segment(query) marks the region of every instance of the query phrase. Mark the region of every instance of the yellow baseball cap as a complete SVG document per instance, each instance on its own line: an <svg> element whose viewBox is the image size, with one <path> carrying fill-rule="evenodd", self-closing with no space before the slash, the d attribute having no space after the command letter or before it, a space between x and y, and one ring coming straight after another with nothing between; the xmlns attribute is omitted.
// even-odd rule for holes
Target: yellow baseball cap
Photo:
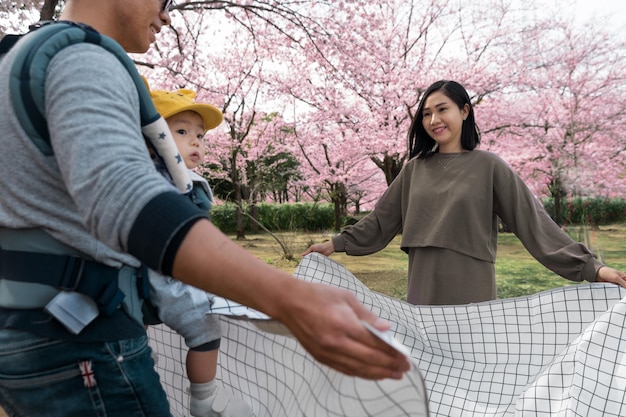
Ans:
<svg viewBox="0 0 626 417"><path fill-rule="evenodd" d="M176 114L186 111L193 111L199 114L202 118L204 122L204 129L207 131L216 127L222 123L223 119L223 115L221 111L214 106L195 102L196 92L189 89L180 89L176 91L151 90L150 93L155 106L159 114L166 119Z"/></svg>

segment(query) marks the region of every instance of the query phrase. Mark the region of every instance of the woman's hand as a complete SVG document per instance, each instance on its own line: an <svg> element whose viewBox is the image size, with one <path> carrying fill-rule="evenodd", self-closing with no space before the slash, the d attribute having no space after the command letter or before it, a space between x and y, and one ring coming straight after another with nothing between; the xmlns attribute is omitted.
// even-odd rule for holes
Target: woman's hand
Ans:
<svg viewBox="0 0 626 417"><path fill-rule="evenodd" d="M617 270L606 266L603 266L598 270L596 278L596 282L604 282L613 283L621 286L626 288L626 273Z"/></svg>
<svg viewBox="0 0 626 417"><path fill-rule="evenodd" d="M308 254L312 252L316 252L321 254L325 256L328 256L335 252L334 243L333 245L332 239L328 241L323 243L311 245L302 255L302 256L306 256Z"/></svg>

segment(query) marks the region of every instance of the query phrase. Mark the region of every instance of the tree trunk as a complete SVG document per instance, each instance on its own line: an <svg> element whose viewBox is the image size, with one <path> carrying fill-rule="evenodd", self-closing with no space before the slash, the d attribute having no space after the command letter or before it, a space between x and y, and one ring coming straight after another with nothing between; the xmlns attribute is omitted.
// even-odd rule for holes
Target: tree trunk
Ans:
<svg viewBox="0 0 626 417"><path fill-rule="evenodd" d="M242 198L242 187L237 174L235 170L232 176L234 189L234 199L236 206L236 240L245 240L245 229Z"/></svg>
<svg viewBox="0 0 626 417"><path fill-rule="evenodd" d="M257 202L252 202L250 208L250 217L256 221L251 222L250 226L251 228L251 232L254 234L258 234L259 232L258 217L258 207L256 203Z"/></svg>
<svg viewBox="0 0 626 417"><path fill-rule="evenodd" d="M331 199L334 205L334 216L335 226L334 224L335 231L339 231L341 228L341 217L347 214L347 194L345 186L343 183L333 183L330 188L331 190Z"/></svg>
<svg viewBox="0 0 626 417"><path fill-rule="evenodd" d="M562 225L565 219L565 215L563 201L567 196L567 192L561 179L558 173L553 176L548 185L548 188L552 197L554 201L554 219L557 224Z"/></svg>
<svg viewBox="0 0 626 417"><path fill-rule="evenodd" d="M56 7L59 2L58 0L45 0L42 6L40 13L40 20L43 21L48 20L52 20L56 17L55 16L54 12Z"/></svg>
<svg viewBox="0 0 626 417"><path fill-rule="evenodd" d="M243 193L244 191L240 179L237 163L237 149L230 156L230 177L233 187L233 200L236 206L236 240L246 240L243 208Z"/></svg>
<svg viewBox="0 0 626 417"><path fill-rule="evenodd" d="M399 173L403 166L404 160L406 159L406 155L401 157L397 154L391 155L385 154L382 159L375 156L371 156L370 158L384 173L387 185L390 185L391 183Z"/></svg>

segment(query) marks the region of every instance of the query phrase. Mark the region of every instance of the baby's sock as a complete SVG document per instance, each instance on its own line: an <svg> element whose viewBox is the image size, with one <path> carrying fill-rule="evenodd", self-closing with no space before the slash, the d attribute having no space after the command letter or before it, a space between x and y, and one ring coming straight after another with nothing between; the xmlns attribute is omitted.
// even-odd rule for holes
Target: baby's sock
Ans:
<svg viewBox="0 0 626 417"><path fill-rule="evenodd" d="M251 407L240 398L234 397L233 394L214 380L206 383L191 383L189 389L190 397L190 414L195 417L253 417Z"/></svg>
<svg viewBox="0 0 626 417"><path fill-rule="evenodd" d="M189 392L192 398L201 399L199 400L205 399L209 397L215 393L218 387L216 380L214 380L204 383L190 383Z"/></svg>
<svg viewBox="0 0 626 417"><path fill-rule="evenodd" d="M190 395L190 414L195 417L205 417L212 416L212 409L213 399L209 398L217 391L218 386L216 381L214 380L204 383L190 383L189 391Z"/></svg>

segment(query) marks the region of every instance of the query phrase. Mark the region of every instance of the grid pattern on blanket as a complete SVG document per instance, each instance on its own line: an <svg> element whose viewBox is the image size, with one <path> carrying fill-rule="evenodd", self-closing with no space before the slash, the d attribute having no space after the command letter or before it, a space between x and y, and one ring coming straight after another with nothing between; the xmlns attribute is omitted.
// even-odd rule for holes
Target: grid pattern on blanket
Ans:
<svg viewBox="0 0 626 417"><path fill-rule="evenodd" d="M412 359L419 369L412 370L400 381L368 381L343 375L318 363L292 338L281 324L268 320L263 314L220 298L215 298L214 313L222 315L224 335L220 352L219 380L251 404L257 417L338 416L438 416L589 415L626 416L626 338L623 331L626 318L626 290L607 284L580 284L547 291L530 296L461 306L415 306L369 290L339 263L318 254L310 254L302 260L294 275L303 280L327 283L350 290L377 315L391 322L393 336L410 350ZM176 417L188 415L184 360L186 349L180 337L164 326L150 328L149 334L159 357L157 367L170 400L172 413Z"/></svg>

